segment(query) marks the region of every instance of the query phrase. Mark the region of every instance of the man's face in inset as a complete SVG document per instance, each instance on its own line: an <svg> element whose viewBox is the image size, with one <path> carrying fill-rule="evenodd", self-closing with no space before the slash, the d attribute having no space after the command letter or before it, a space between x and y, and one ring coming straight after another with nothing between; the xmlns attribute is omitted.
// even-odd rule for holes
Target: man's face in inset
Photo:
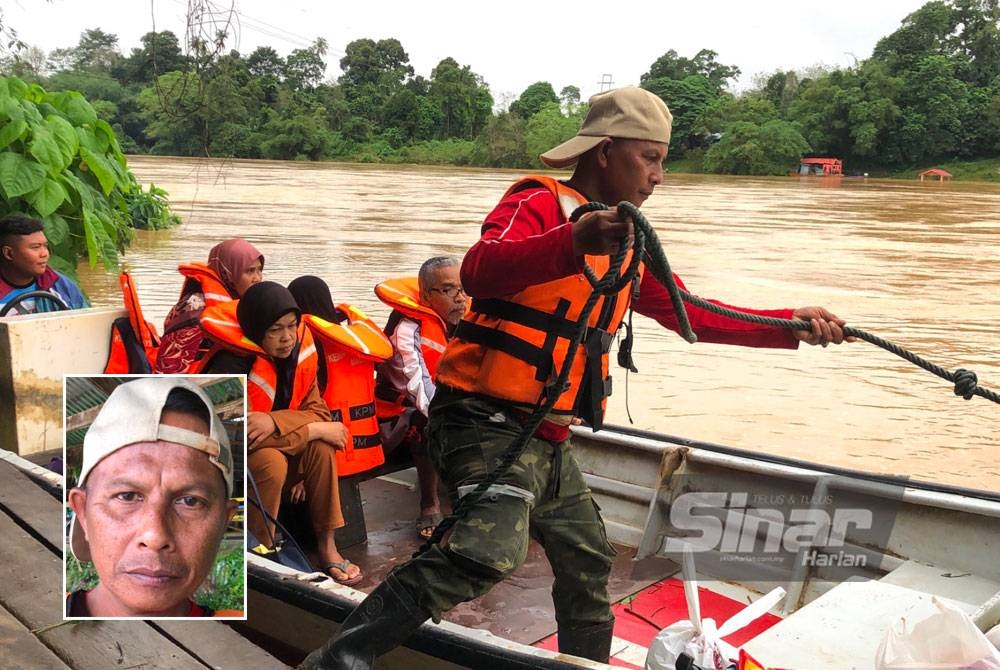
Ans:
<svg viewBox="0 0 1000 670"><path fill-rule="evenodd" d="M427 306L431 307L445 322L450 327L455 327L465 313L467 296L462 289L460 274L460 265L437 267L431 274L431 279L428 286L421 286L421 298Z"/></svg>
<svg viewBox="0 0 1000 670"><path fill-rule="evenodd" d="M120 448L100 461L88 474L85 489L71 489L68 499L85 534L100 583L86 598L91 616L104 617L118 616L155 617L188 615L190 598L210 571L234 506L227 498L223 475L204 452L175 443L159 441L139 443ZM201 418L169 410L164 412L160 423L209 434L209 427Z"/></svg>

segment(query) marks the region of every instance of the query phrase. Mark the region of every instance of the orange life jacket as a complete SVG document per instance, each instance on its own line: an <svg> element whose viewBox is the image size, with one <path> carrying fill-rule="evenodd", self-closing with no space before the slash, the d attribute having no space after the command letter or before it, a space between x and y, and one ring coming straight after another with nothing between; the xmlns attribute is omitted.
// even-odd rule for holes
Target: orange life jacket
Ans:
<svg viewBox="0 0 1000 670"><path fill-rule="evenodd" d="M416 320L420 325L420 343L421 353L431 378L435 377L438 364L447 344L446 325L442 318L431 308L420 301L419 284L417 277L408 277L387 280L377 285L374 290L378 298L393 309L385 328L385 334L391 336L404 316ZM407 396L386 383L376 384L376 414L381 420L400 415L406 407Z"/></svg>
<svg viewBox="0 0 1000 670"><path fill-rule="evenodd" d="M160 340L155 326L144 318L140 304L136 286L128 271L119 274L119 282L125 307L128 313L127 317L121 317L112 322L111 339L108 359L104 370L104 374L149 374L154 367Z"/></svg>
<svg viewBox="0 0 1000 670"><path fill-rule="evenodd" d="M187 278L198 282L201 286L201 291L204 295L206 307L234 300L228 289L215 271L207 264L198 262L182 263L178 267L178 271ZM182 297L184 292L182 287Z"/></svg>
<svg viewBox="0 0 1000 670"><path fill-rule="evenodd" d="M534 409L540 398L560 394L551 412L557 414L581 417L596 430L602 426L606 398L611 392L607 353L614 335L627 311L633 286L628 284L617 294L599 299L588 320L589 331L574 356L566 390L556 389L554 383L564 363L571 339L577 328L576 322L592 290L585 276L578 274L529 287L508 298L473 299L469 310L460 322L438 367L436 382L472 393L493 398L526 410ZM586 202L584 196L548 176L530 176L514 184L505 196L538 185L544 186L558 200L565 222L578 206ZM608 270L611 256L585 256L585 261L600 278Z"/></svg>
<svg viewBox="0 0 1000 670"><path fill-rule="evenodd" d="M350 436L345 450L336 452L338 476L348 476L374 468L385 462L375 409L375 364L392 357L392 346L380 329L360 310L350 305L341 304L336 307L348 316L343 324L332 323L314 315L303 315L303 321L312 333L326 370L323 398L332 413L332 420L343 422Z"/></svg>
<svg viewBox="0 0 1000 670"><path fill-rule="evenodd" d="M245 336L240 327L236 315L238 299L209 306L202 313L201 326L212 339L239 353L256 355L247 379L248 406L251 411L268 412L272 409L277 387L277 370L271 358L255 343ZM300 321L297 333L298 341L298 356L289 408L294 409L299 407L317 376L318 368L317 350L312 336L306 324Z"/></svg>

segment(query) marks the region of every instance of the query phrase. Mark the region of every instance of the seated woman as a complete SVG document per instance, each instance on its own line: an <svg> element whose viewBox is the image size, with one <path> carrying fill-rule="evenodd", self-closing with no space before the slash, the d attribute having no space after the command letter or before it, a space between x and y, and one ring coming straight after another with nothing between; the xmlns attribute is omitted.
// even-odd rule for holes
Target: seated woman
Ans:
<svg viewBox="0 0 1000 670"><path fill-rule="evenodd" d="M346 450L337 452L338 475L345 477L372 469L384 463L381 435L375 412L375 365L388 359L392 354L392 345L379 328L360 310L348 304L334 305L328 285L320 277L302 275L287 286L303 313L303 320L314 337L320 361L318 376L320 391L334 421L342 421L349 432Z"/></svg>
<svg viewBox="0 0 1000 670"><path fill-rule="evenodd" d="M345 525L340 506L335 451L346 447L347 433L343 423L330 421L330 413L319 392L317 380L318 358L311 333L300 321L300 310L288 289L274 282L260 282L250 287L239 301L215 305L203 311L202 324L210 337L246 355L218 352L205 367L205 372L247 374L249 412L247 418L248 466L259 491L261 505L271 517L277 517L284 492L292 502L306 501L323 571L340 583L351 586L364 579L359 567L346 560L337 549L333 530ZM251 506L247 526L256 539L270 549L274 546L274 524Z"/></svg>
<svg viewBox="0 0 1000 670"><path fill-rule="evenodd" d="M219 243L210 250L207 264L194 262L181 264L178 269L185 278L180 297L165 319L164 330L156 358L155 372L167 374L197 373L209 355L209 345L199 324L201 313L206 307L240 298L250 286L261 281L265 257L249 242L240 238L233 238Z"/></svg>

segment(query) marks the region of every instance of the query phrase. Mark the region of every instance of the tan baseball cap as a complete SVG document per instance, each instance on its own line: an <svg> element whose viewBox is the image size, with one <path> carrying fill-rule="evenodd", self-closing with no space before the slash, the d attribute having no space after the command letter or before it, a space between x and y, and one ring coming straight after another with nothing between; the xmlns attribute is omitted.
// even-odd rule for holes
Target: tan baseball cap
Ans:
<svg viewBox="0 0 1000 670"><path fill-rule="evenodd" d="M89 474L100 461L121 448L138 443L162 441L179 444L203 452L222 473L226 484L227 496L231 496L233 487L233 459L227 433L216 413L211 399L200 386L184 379L160 376L138 378L121 384L113 390L84 436L82 467L77 486L83 486ZM169 393L178 388L189 391L197 396L205 405L211 418L209 435L159 423ZM74 556L81 561L91 561L90 550L83 532L74 515L70 536L70 547Z"/></svg>
<svg viewBox="0 0 1000 670"><path fill-rule="evenodd" d="M589 101L590 108L580 130L576 136L540 155L541 161L550 167L559 168L573 165L582 154L596 146L605 138L620 138L655 141L669 144L672 124L672 115L662 99L650 91L637 87L624 87L593 95Z"/></svg>

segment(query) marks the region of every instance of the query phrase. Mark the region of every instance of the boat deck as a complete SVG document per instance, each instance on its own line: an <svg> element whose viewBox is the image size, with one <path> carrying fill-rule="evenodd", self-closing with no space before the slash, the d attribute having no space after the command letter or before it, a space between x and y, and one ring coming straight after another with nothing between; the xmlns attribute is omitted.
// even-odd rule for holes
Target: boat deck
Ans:
<svg viewBox="0 0 1000 670"><path fill-rule="evenodd" d="M283 669L288 667L241 636L223 622L206 620L149 622L117 620L99 621L63 621L62 502L58 489L48 490L11 463L19 458L8 452L0 453L0 489L0 559L7 568L6 578L0 581L0 665L4 668L30 668L34 670L93 670L111 667L128 668L156 668L160 670L203 668L239 668Z"/></svg>
<svg viewBox="0 0 1000 670"><path fill-rule="evenodd" d="M616 546L619 553L614 563L609 588L615 606L616 622L612 666L642 669L645 661L646 647L660 629L688 615L682 582L673 577L679 573L679 565L659 556L636 561L634 548ZM510 640L549 649L556 649L556 627L550 593L553 576L541 546L532 540L526 562L510 577L479 599L460 605L443 616L445 620L475 629L483 629ZM414 470L405 470L391 475L363 482L361 488L369 541L342 550L343 554L361 567L367 578L355 588L370 592L396 564L407 559L421 545L413 526L419 501ZM702 615L724 621L748 603L700 588ZM739 644L777 622L778 618L769 615L730 642Z"/></svg>

